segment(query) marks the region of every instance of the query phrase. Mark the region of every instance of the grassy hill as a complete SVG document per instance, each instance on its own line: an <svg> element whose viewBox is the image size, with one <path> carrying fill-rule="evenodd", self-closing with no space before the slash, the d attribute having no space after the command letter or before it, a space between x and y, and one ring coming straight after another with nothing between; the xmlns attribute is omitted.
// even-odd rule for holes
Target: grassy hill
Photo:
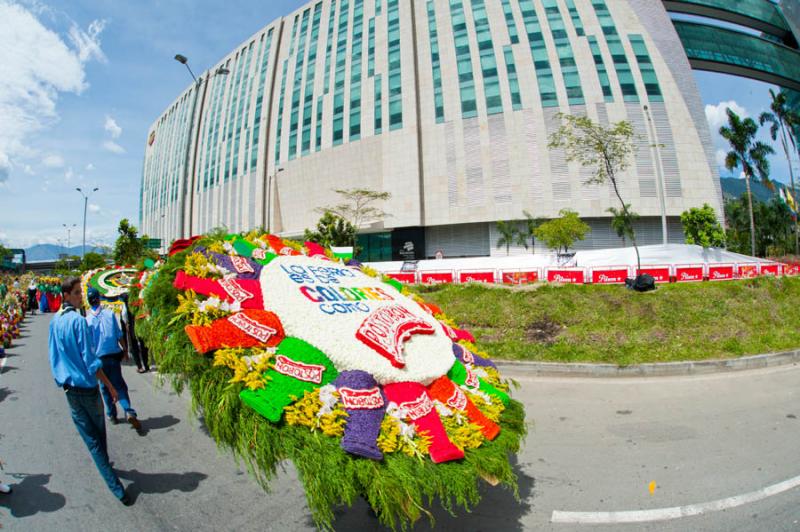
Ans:
<svg viewBox="0 0 800 532"><path fill-rule="evenodd" d="M531 287L511 288L476 285L456 285L420 286L413 289L428 300L440 305L446 314L475 335L479 347L498 359L570 362L597 362L627 365L640 363L729 358L800 348L800 278L760 278L730 282L662 285L654 292L641 294L616 286L566 286L536 285Z"/></svg>

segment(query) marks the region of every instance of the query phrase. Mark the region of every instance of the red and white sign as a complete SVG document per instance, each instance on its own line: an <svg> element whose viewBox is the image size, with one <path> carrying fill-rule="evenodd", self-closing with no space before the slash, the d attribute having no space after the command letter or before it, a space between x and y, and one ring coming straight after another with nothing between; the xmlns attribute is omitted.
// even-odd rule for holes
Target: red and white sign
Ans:
<svg viewBox="0 0 800 532"><path fill-rule="evenodd" d="M621 266L619 267L598 268L592 270L591 277L593 284L624 284L630 273L629 268Z"/></svg>
<svg viewBox="0 0 800 532"><path fill-rule="evenodd" d="M226 279L224 278L219 280L219 284L234 301L242 302L254 297L253 294L242 288L239 283L232 279Z"/></svg>
<svg viewBox="0 0 800 532"><path fill-rule="evenodd" d="M421 418L430 413L434 407L433 403L427 393L423 392L416 400L400 403L399 407L406 410L408 417L412 420L416 420Z"/></svg>
<svg viewBox="0 0 800 532"><path fill-rule="evenodd" d="M648 274L652 276L657 283L669 283L670 279L670 266L648 266L642 268L638 270L638 274Z"/></svg>
<svg viewBox="0 0 800 532"><path fill-rule="evenodd" d="M252 251L252 256L254 259L261 260L265 259L267 253L264 249L260 248L257 248Z"/></svg>
<svg viewBox="0 0 800 532"><path fill-rule="evenodd" d="M451 407L455 408L459 410L465 410L467 406L467 398L463 391L457 386L454 386L454 391L451 397L447 401L447 405Z"/></svg>
<svg viewBox="0 0 800 532"><path fill-rule="evenodd" d="M230 257L233 266L237 273L254 273L254 270L247 259L239 255L235 255Z"/></svg>
<svg viewBox="0 0 800 532"><path fill-rule="evenodd" d="M585 269L547 269L547 281L553 283L576 284L583 284L585 281Z"/></svg>
<svg viewBox="0 0 800 532"><path fill-rule="evenodd" d="M694 282L703 281L704 277L704 265L677 265L675 271L676 282Z"/></svg>
<svg viewBox="0 0 800 532"><path fill-rule="evenodd" d="M474 282L485 283L495 283L495 278L494 271L461 271L459 274L459 282L462 283Z"/></svg>
<svg viewBox="0 0 800 532"><path fill-rule="evenodd" d="M764 276L780 276L780 265L776 263L772 264L762 264L760 270L760 274Z"/></svg>
<svg viewBox="0 0 800 532"><path fill-rule="evenodd" d="M345 387L341 387L337 390L345 408L354 410L373 409L377 409L384 406L384 400L378 387L367 389L353 389Z"/></svg>
<svg viewBox="0 0 800 532"><path fill-rule="evenodd" d="M742 279L758 277L759 273L759 264L755 263L748 264L738 264L738 278Z"/></svg>
<svg viewBox="0 0 800 532"><path fill-rule="evenodd" d="M783 270L783 274L787 276L796 276L800 275L800 263L793 264L785 264Z"/></svg>
<svg viewBox="0 0 800 532"><path fill-rule="evenodd" d="M534 283L539 280L539 271L504 271L501 273L502 277L502 282L505 284L523 284Z"/></svg>
<svg viewBox="0 0 800 532"><path fill-rule="evenodd" d="M278 332L276 330L268 326L262 324L252 319L243 313L238 313L229 317L228 321L245 333L263 343L267 343L269 339Z"/></svg>
<svg viewBox="0 0 800 532"><path fill-rule="evenodd" d="M422 272L420 275L420 282L424 284L438 284L453 283L454 279L453 271L440 271L438 272Z"/></svg>
<svg viewBox="0 0 800 532"><path fill-rule="evenodd" d="M416 281L415 277L415 273L411 272L395 272L393 273L385 273L388 277L403 283L412 284Z"/></svg>
<svg viewBox="0 0 800 532"><path fill-rule="evenodd" d="M288 358L283 355L277 355L274 368L277 372L297 379L303 381L317 384L321 383L323 374L326 368L322 365L305 364Z"/></svg>
<svg viewBox="0 0 800 532"><path fill-rule="evenodd" d="M478 388L480 384L478 377L472 369L467 365L467 375L465 381L466 385L472 388Z"/></svg>
<svg viewBox="0 0 800 532"><path fill-rule="evenodd" d="M405 360L403 354L403 343L409 339L414 334L432 334L436 331L433 326L415 315L407 309L399 305L391 305L380 308L368 316L361 324L356 333L356 338L389 360L394 367L401 368L405 367Z"/></svg>
<svg viewBox="0 0 800 532"><path fill-rule="evenodd" d="M708 277L710 281L714 281L731 280L735 279L735 265L730 265L717 264L715 265L709 265L708 270Z"/></svg>

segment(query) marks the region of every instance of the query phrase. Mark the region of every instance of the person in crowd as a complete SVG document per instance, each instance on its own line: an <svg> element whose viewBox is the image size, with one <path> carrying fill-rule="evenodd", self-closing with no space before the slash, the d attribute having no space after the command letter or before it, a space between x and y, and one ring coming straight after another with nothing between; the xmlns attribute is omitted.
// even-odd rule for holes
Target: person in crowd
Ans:
<svg viewBox="0 0 800 532"><path fill-rule="evenodd" d="M52 374L57 385L64 389L75 426L91 454L97 468L111 492L126 506L133 504L133 499L126 491L110 464L107 446L106 431L98 384L98 380L103 384L112 400L117 401L117 392L103 371L101 361L95 353L87 321L77 311L82 302L82 291L79 277L71 277L62 281L63 305L51 322L49 332L49 358Z"/></svg>
<svg viewBox="0 0 800 532"><path fill-rule="evenodd" d="M123 333L128 342L129 352L133 357L136 364L138 373L145 373L150 371L148 357L148 353L142 342L138 339L135 333L135 318L129 307L129 298L128 293L124 293L119 297L123 303L123 309L121 313L120 320L122 324Z"/></svg>
<svg viewBox="0 0 800 532"><path fill-rule="evenodd" d="M92 344L96 355L100 358L104 372L117 392L120 406L124 411L127 420L137 431L141 431L141 424L137 417L137 413L131 406L127 385L122 375L121 362L128 357L128 348L127 341L112 310L101 306L100 301L100 293L96 288L90 287L87 294L87 298L90 306L86 316L86 320L89 326ZM107 417L114 424L118 424L117 411L115 403L108 387L101 382L101 390L105 404Z"/></svg>
<svg viewBox="0 0 800 532"><path fill-rule="evenodd" d="M33 315L36 311L38 306L36 296L37 286L34 280L32 279L29 284L27 288L27 299L28 311Z"/></svg>

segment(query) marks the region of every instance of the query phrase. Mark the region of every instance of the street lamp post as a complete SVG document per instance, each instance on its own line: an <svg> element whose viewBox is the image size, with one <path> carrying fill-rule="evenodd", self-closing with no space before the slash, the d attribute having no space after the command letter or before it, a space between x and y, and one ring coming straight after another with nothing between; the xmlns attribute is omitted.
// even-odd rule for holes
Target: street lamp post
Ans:
<svg viewBox="0 0 800 532"><path fill-rule="evenodd" d="M272 211L272 186L273 180L276 180L278 173L282 172L285 168L279 167L274 173L268 175L267 192L267 233L271 233Z"/></svg>
<svg viewBox="0 0 800 532"><path fill-rule="evenodd" d="M78 224L74 224L68 225L62 222L62 226L66 229L67 233L67 260L68 268L71 268L70 250L71 240L70 235L72 227L73 229Z"/></svg>
<svg viewBox="0 0 800 532"><path fill-rule="evenodd" d="M84 198L83 228L82 258L85 256L86 234L86 220L88 203L88 199L91 194L99 190L99 188L95 187L87 194L84 193L81 188L75 188Z"/></svg>
<svg viewBox="0 0 800 532"><path fill-rule="evenodd" d="M179 214L180 218L180 238L192 236L192 217L194 185L189 190L188 183L190 175L194 180L194 165L196 161L200 130L199 123L194 135L194 142L189 141L193 136L195 114L198 97L202 85L205 84L200 106L199 114L202 120L203 107L205 100L205 89L210 78L216 75L229 75L229 70L221 66L217 68L213 74L208 74L205 79L196 77L189 66L187 57L181 54L175 54L174 59L185 66L194 80L194 94L190 116L189 129L187 137L184 165L184 174ZM185 221L188 214L184 212L186 197L191 190L188 218L188 234L185 234ZM194 154L191 158L192 164L192 173L188 172L192 145L194 145Z"/></svg>

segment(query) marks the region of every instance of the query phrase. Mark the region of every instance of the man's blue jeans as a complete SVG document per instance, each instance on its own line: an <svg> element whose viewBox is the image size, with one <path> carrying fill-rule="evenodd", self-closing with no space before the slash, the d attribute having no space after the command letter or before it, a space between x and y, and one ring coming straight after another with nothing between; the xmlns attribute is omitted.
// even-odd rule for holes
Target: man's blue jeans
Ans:
<svg viewBox="0 0 800 532"><path fill-rule="evenodd" d="M90 452L98 470L111 491L118 498L122 498L124 494L124 489L118 477L110 465L107 447L106 432L100 395L96 389L78 389L72 388L66 391L66 395L74 424Z"/></svg>
<svg viewBox="0 0 800 532"><path fill-rule="evenodd" d="M121 370L121 361L123 357L122 353L104 355L100 357L103 371L110 382L117 392L120 407L124 410L127 416L136 417L136 411L131 407L127 384L123 378ZM106 386L101 381L100 386L106 408L106 415L110 418L117 418L117 412L116 406Z"/></svg>

